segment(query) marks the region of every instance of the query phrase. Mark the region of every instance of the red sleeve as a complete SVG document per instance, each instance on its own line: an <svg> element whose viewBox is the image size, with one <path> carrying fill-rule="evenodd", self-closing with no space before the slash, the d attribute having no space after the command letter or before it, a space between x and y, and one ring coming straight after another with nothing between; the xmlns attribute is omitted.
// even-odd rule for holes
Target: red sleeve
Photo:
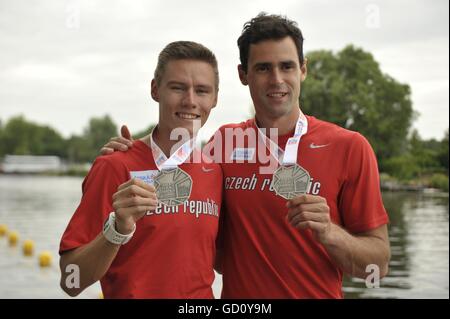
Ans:
<svg viewBox="0 0 450 319"><path fill-rule="evenodd" d="M353 136L348 153L346 178L344 183L339 202L339 207L345 228L354 233L369 231L388 223L389 219L383 204L381 195L379 175L377 161L374 153L368 141L358 133Z"/></svg>
<svg viewBox="0 0 450 319"><path fill-rule="evenodd" d="M101 232L103 224L109 214L112 210L112 196L117 190L118 186L124 182L127 178L126 171L122 172L116 167L105 157L98 157L95 161L91 169L85 178L82 185L82 196L81 201L70 221L62 237L60 244L59 253L82 246L92 241Z"/></svg>

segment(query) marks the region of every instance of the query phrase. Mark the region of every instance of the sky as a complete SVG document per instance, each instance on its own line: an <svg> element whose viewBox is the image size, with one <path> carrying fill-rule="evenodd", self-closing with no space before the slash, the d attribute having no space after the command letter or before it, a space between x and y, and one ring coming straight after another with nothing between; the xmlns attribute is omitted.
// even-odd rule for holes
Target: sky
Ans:
<svg viewBox="0 0 450 319"><path fill-rule="evenodd" d="M421 137L441 139L449 126L449 2L445 0L385 0L375 1L353 0L281 0L273 1L261 0L231 1L117 0L0 0L0 118L3 124L12 116L23 114L28 120L52 126L65 137L82 133L90 118L109 114L118 125L127 124L133 134L158 121L158 105L150 97L150 85L159 52L171 41L188 40L202 43L214 51L219 62L220 84L219 101L202 132L205 140L222 124L243 121L251 116L252 102L247 88L240 83L237 71L239 56L236 41L241 32L243 24L262 11L284 15L297 22L305 37L304 52L322 49L339 51L350 43L372 53L380 65L382 72L411 87L413 107L417 114L413 127L417 129Z"/></svg>

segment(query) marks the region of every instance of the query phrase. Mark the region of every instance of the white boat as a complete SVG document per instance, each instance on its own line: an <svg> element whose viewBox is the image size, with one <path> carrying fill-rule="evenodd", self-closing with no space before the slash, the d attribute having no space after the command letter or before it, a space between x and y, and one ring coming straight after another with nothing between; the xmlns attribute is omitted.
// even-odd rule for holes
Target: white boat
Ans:
<svg viewBox="0 0 450 319"><path fill-rule="evenodd" d="M51 172L55 171L58 172L64 170L64 166L61 160L58 156L48 156L26 155L6 155L1 166L1 171L5 173L32 173Z"/></svg>

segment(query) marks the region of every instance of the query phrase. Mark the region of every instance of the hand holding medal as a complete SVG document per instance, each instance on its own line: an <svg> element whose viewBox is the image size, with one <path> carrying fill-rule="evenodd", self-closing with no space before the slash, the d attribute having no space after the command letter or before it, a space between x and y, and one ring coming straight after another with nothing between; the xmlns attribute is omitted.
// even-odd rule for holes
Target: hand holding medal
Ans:
<svg viewBox="0 0 450 319"><path fill-rule="evenodd" d="M133 178L119 186L117 191L112 198L113 202L112 205L115 211L116 225L118 232L125 235L130 233L133 231L135 223L147 213L145 212L155 210L157 205L157 199L154 187L137 178Z"/></svg>
<svg viewBox="0 0 450 319"><path fill-rule="evenodd" d="M307 194L303 194L293 198L286 203L288 209L287 220L289 224L296 228L301 230L310 229L312 230L316 240L323 244L327 244L339 228L340 227L332 223L330 215L330 210L328 205L326 199L320 196L311 195Z"/></svg>

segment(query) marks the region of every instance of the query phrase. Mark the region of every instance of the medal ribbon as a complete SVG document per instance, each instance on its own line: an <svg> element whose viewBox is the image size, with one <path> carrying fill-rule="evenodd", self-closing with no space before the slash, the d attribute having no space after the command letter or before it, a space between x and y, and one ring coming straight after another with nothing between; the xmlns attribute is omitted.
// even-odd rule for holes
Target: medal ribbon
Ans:
<svg viewBox="0 0 450 319"><path fill-rule="evenodd" d="M307 133L308 127L308 123L306 118L299 117L295 129L293 136L289 138L286 145L284 152L278 145L265 135L257 125L256 126L258 130L258 134L262 139L263 143L268 147L271 154L282 165L289 165L297 163L297 159L298 147L302 136ZM256 119L255 122L256 125Z"/></svg>
<svg viewBox="0 0 450 319"><path fill-rule="evenodd" d="M153 130L150 135L150 144L154 160L158 170L162 170L171 169L177 167L185 161L189 157L193 150L195 143L195 138L191 139L184 143L168 158L156 143L153 139Z"/></svg>

